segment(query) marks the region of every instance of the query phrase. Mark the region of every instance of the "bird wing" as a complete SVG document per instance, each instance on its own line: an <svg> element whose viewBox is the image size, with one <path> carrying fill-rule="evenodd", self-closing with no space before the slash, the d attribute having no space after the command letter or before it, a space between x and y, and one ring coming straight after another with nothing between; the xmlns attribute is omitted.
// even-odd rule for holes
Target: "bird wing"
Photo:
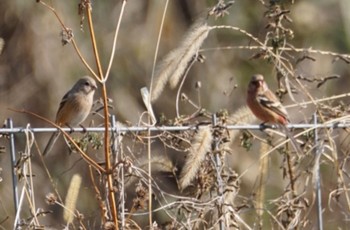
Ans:
<svg viewBox="0 0 350 230"><path fill-rule="evenodd" d="M266 95L262 94L257 96L257 99L262 106L282 116L288 120L288 115L286 110L283 106L275 96L274 94L270 95ZM274 98L271 98L272 97Z"/></svg>

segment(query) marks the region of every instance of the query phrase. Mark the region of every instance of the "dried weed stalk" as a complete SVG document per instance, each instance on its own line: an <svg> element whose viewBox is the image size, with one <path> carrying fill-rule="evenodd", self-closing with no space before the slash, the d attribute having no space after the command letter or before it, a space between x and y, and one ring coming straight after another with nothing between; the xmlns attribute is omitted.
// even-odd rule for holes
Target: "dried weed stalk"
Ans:
<svg viewBox="0 0 350 230"><path fill-rule="evenodd" d="M310 226L309 214L312 207L307 197L310 175L315 171L307 172L313 163L308 162L304 168L300 166L303 160L314 161L310 154L315 144L314 131L305 132L304 143L305 155L298 158L290 153L289 149L277 148L282 156L281 178L285 184L281 186L282 194L271 201L272 209L266 209L265 196L269 195L266 181L269 168L266 152L271 151L271 146L266 144L266 139L261 144L259 166L258 189L254 198L246 194L239 182L246 179L232 170L226 159L226 153L238 154L232 144L240 131L226 131L225 124L251 124L257 120L246 106L241 107L228 117L224 115L219 117L218 122L207 121L199 105L197 113L187 117L180 117L168 123L175 126L191 125L200 127L193 136L193 131L161 132L154 136L133 133L134 140L123 144L132 157L126 158L120 154L105 170L98 164L95 168L100 177L100 184L95 181L90 170L96 196L103 216L101 225L106 229L114 229L121 226L127 229L141 228L134 217L149 208L149 202L158 201L161 206L148 211L155 213L161 209L171 221L162 225L154 221L153 227L170 226L174 229L216 228L222 224L229 229L244 227L251 229L249 220L244 220L241 210L254 207L257 214L260 228L265 228L263 221L266 212L270 215L270 222L282 229L301 228ZM308 96L311 103L315 105L321 121L329 121L348 122L349 107L345 104L325 104L314 99L302 84L306 82L319 87L338 77L333 74L324 77L304 76L294 74L298 64L305 60L317 61L317 59L307 56L296 60L294 56L299 53L313 53L329 55L348 63L350 56L310 49L295 49L290 43L295 33L289 28L290 22L288 4L281 4L277 1L260 1L266 8L265 16L267 33L263 42L244 30L237 27L227 26L220 27L238 31L259 46L242 48L248 50L258 50L251 59L263 59L274 68L279 86L278 94L281 98L288 93L293 100L294 93L302 93ZM159 97L168 82L173 89L177 86L193 61L211 29L204 20L200 18L189 30L178 47L168 54L158 67L151 98L153 102ZM321 162L335 168L337 178L335 187L329 195L330 203L334 202L340 206L350 207L348 188L348 177L347 162L349 158L349 140L343 142L342 155L338 155L332 131L324 129L322 139L323 145L326 149ZM151 178L145 169L148 164L152 165L152 170L175 174L174 162L167 158L155 156L153 148L151 160L139 156L147 146L143 138L152 139L152 149L156 140L160 140L167 151L189 152L179 177L179 186L181 190L170 194L159 188L155 175ZM72 223L81 182L81 178L73 177L64 206L71 211L64 214L67 223ZM73 33L63 22L54 9L45 3L41 3L54 13L60 22L63 30L63 42L72 44L79 56L91 72L96 76L79 52L75 43ZM208 13L217 17L225 15L234 1L218 1L218 4ZM79 147L98 149L102 146L97 136L87 135L81 141ZM122 199L125 187L133 189L127 193L131 204L123 210L125 203ZM34 222L23 226L39 226L37 216L46 214L39 211L29 219ZM58 204L57 196L49 195L47 201L51 204ZM33 178L31 173L19 173L21 179ZM113 214L111 210L112 206L118 207L118 213ZM194 192L182 196L189 190L190 184ZM20 167L30 157L26 155L23 162L19 162ZM348 130L342 130L342 134L348 137ZM112 216L116 214L115 222L110 222ZM118 198L107 198L114 193ZM81 5L81 13L87 9ZM3 45L0 38L0 54ZM109 187L105 185L107 178ZM129 176L130 180L123 180ZM105 114L105 119L110 114ZM144 146L139 148L135 145Z"/></svg>

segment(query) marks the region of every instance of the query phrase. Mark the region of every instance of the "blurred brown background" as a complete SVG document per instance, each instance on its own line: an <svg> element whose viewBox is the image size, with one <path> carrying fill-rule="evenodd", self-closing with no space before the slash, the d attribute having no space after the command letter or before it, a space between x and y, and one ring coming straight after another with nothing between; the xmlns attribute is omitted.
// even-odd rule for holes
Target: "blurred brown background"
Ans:
<svg viewBox="0 0 350 230"><path fill-rule="evenodd" d="M0 35L5 41L3 52L0 56L0 119L13 118L15 126L24 127L29 124L33 127L49 127L45 123L29 115L13 112L7 108L25 109L53 120L61 98L80 76L89 74L70 44L62 46L60 37L61 27L53 13L34 0L1 0L0 5ZM152 0L144 1L136 1L128 0L126 6L117 43L117 49L108 85L108 96L113 100L114 112L120 122L129 122L136 125L144 108L140 94L140 87L149 86L159 30L165 2ZM219 50L225 46L257 45L241 33L228 30L212 30L202 47L206 59L205 63L196 63L191 70L185 84L184 91L189 97L196 101L195 82L199 81L203 84L200 93L202 106L212 113L225 108L231 113L244 104L247 81L253 73L264 73L273 90L277 88L273 65L262 59L248 60L256 51L235 49ZM317 49L342 53L349 53L350 20L350 3L346 0L301 0L290 6L292 23L286 26L294 31L294 39L290 42L296 47ZM162 35L157 62L178 44L182 37L194 20L207 12L217 1L170 0ZM312 55L317 61L306 61L296 67L296 73L314 77L322 77L338 73L342 78L333 81L318 89L313 85L305 85L311 94L316 98L349 92L349 66L343 61L332 62L333 58L325 55ZM239 27L263 40L266 34L264 13L266 9L259 1L242 1L237 0L224 18L209 19L209 25L229 25ZM106 70L110 56L115 27L120 13L121 1L92 1L93 17L98 46L104 72ZM66 25L73 30L74 37L82 53L91 66L96 70L86 20L80 30L80 17L78 13L78 1L48 1L54 6ZM12 191L9 170L9 151L0 156L0 165L3 169L1 176L3 180L0 184L0 222L9 216L2 226L9 229L14 219L12 204ZM157 117L163 114L169 118L175 117L175 104L176 90L171 90L167 87L160 98L153 106ZM55 153L48 157L49 165L59 175L70 168L78 157ZM46 185L40 161L34 156L33 161L37 185L43 189L36 191L42 199L51 187ZM296 108L291 110L291 117L294 122L308 122L313 108L302 110ZM233 168L239 171L255 157L236 145L239 154L240 164L233 163ZM42 150L48 137L44 134L37 134L36 138ZM193 108L183 103L181 107L181 113L188 114L195 112ZM24 141L23 136L17 135L18 151L23 151ZM86 169L75 167L69 174L78 171L84 175ZM299 102L307 98L302 94L295 96ZM62 183L64 192L69 181L69 177ZM0 143L7 147L9 143L3 139ZM343 226L344 222L337 219L335 222ZM246 183L248 190L254 181ZM286 98L284 104L290 104L290 100ZM43 199L38 206L45 206ZM99 90L95 98L101 97ZM207 48L217 48L213 50L204 50ZM346 104L349 99L342 99Z"/></svg>

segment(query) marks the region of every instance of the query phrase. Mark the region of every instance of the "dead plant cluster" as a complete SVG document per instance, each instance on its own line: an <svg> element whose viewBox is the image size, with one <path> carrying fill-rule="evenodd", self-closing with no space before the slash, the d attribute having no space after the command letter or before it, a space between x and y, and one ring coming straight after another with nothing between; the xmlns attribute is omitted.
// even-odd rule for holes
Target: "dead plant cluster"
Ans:
<svg viewBox="0 0 350 230"><path fill-rule="evenodd" d="M102 94L93 112L101 121L91 126L104 127L106 131L100 132L89 131L79 136L62 131L69 144L69 156L75 162L63 172L47 166L47 160L40 155L42 149L30 127L22 130L25 138L25 147L17 152L19 156L14 169L20 193L20 202L14 217L9 210L6 217L0 217L0 226L12 226L16 229L238 229L312 229L337 226L342 229L349 218L350 208L348 160L350 143L348 136L349 105L341 101L350 95L346 93L319 99L313 95L313 89L323 90L341 77L339 73L333 73L317 76L305 74L301 70L308 62L317 63L320 57L328 57L335 63L349 64L350 55L308 48L299 48L293 45L297 34L294 30L292 12L295 4L294 0L268 1L260 0L253 3L265 12L261 16L263 24L260 34L248 31L241 27L222 23L238 2L220 0L194 21L175 48L155 63L148 90L144 90L142 97L147 111L141 115L138 124L116 122L107 87L111 77L111 68L115 54L118 34L124 31L120 28L125 8L131 1L120 1L120 13L111 50L110 63L105 72L98 50L98 34L95 34L92 11L99 1L81 0L78 7L81 28L91 41L96 68L92 66L81 52L72 30L65 23L64 16L53 6L51 1L37 0L37 7L52 13L60 24L62 44L73 48L88 71L100 84ZM289 126L301 151L294 149L289 140L273 124L262 127L244 103L231 111L227 109L216 111L206 108L203 99L205 81L196 80L191 94L184 89L191 76L191 72L197 65L210 65L210 55L226 50L233 52L247 51L246 62L253 63L259 62L270 67L277 87L276 93L283 102L288 101L290 105L285 107L295 111L293 119L302 117L303 122ZM239 34L247 45L209 48L206 43L212 36L224 31L226 35ZM154 110L160 100L169 92L168 85L176 94L172 105L166 108L177 111L173 118ZM22 110L18 112L50 122L32 111ZM35 181L43 178L46 182L46 190L42 190ZM43 169L40 174L36 173L33 164L33 159ZM12 133L2 133L1 139L11 140ZM165 1L164 13L165 17L169 1ZM246 79L238 86L246 89ZM226 95L236 94L237 98L241 96L233 90ZM4 42L0 40L0 53ZM0 185L5 186L3 180Z"/></svg>

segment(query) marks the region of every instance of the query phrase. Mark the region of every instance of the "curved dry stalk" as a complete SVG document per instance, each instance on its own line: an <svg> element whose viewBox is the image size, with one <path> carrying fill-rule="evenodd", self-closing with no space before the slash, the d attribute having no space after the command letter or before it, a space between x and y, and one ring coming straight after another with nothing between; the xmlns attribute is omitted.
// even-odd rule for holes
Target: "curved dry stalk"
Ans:
<svg viewBox="0 0 350 230"><path fill-rule="evenodd" d="M258 161L256 161L251 164L241 173L237 179L240 179L258 162L262 160L274 151L286 144L289 140L288 139L281 142L272 148L264 154L259 157ZM316 127L311 127L301 132L294 136L295 138L299 138L297 137L302 136L314 130L315 128ZM323 123L326 124L336 123L340 121L345 118L335 118L337 119L333 119L326 122ZM340 179L342 179L344 187L345 189L344 179L343 177ZM335 160L331 162L333 162L337 165L337 161ZM338 173L339 168L336 168ZM350 198L346 197L348 201L348 199L350 200ZM342 174L340 175L342 176L344 175ZM348 203L350 206L350 202ZM347 193L346 196L348 196ZM348 190L343 190L346 191ZM333 150L332 152L334 152ZM335 157L334 159L336 159ZM350 115L349 116L350 118Z"/></svg>
<svg viewBox="0 0 350 230"><path fill-rule="evenodd" d="M90 66L85 59L81 53L75 41L73 36L71 36L70 39L71 42L78 55L78 56L85 66L96 79L99 79L97 75ZM71 32L69 28L64 25L63 21L57 12L53 7L42 1L37 1L40 3L51 11L55 16L59 22L63 30L64 31L68 34L71 34Z"/></svg>
<svg viewBox="0 0 350 230"><path fill-rule="evenodd" d="M11 111L28 114L33 116L39 119L48 123L59 130L72 144L75 148L81 155L84 160L98 171L102 173L104 173L106 172L104 168L103 168L86 154L78 145L69 134L65 131L60 126L53 122L35 113L28 111L24 110L20 110L10 109Z"/></svg>
<svg viewBox="0 0 350 230"><path fill-rule="evenodd" d="M247 36L255 42L260 45L263 50L267 52L273 57L273 61L275 65L276 69L278 66L278 71L284 76L287 78L288 75L293 76L293 72L291 68L290 70L287 65L281 60L281 56L277 55L279 54L274 53L273 49L270 49L257 38L251 34L244 30L240 28L232 26L214 26L216 27L211 27L210 30L215 29L229 29L237 31ZM305 85L300 82L297 78L294 78L302 92L310 99L315 106L317 106L317 104L314 99L310 93L305 87ZM325 120L320 110L316 110L316 111L319 116L321 121L325 123ZM340 170L339 165L337 161L335 162L337 170L340 175L342 175L341 168ZM329 140L331 140L332 139L328 129L326 129L326 133ZM332 152L334 160L335 159L337 159L337 154L336 152ZM350 197L346 192L347 200L349 200L350 201ZM331 143L333 150L335 147L332 141ZM291 95L290 89L288 89L288 93ZM348 207L350 211L350 203L349 203Z"/></svg>
<svg viewBox="0 0 350 230"><path fill-rule="evenodd" d="M195 136L190 150L183 168L180 175L179 184L180 189L182 190L188 186L195 177L207 153L210 151L213 138L211 132L210 126L206 126L200 128Z"/></svg>
<svg viewBox="0 0 350 230"><path fill-rule="evenodd" d="M230 26L215 26L210 28L210 30L217 29L229 29L240 32L248 37L261 46L261 49L269 53L273 58L274 63L277 68L278 66L278 70L285 76L289 76L288 75L292 76L294 75L292 70L280 59L284 57L282 57L276 54L273 50L274 49L267 46L257 38L248 32L238 27ZM294 78L295 80L298 84L300 88L303 92L310 100L314 102L314 105L316 105L312 96L306 89L304 85L298 79ZM322 116L322 113L318 115Z"/></svg>
<svg viewBox="0 0 350 230"><path fill-rule="evenodd" d="M275 53L274 54L273 48L268 47L257 38L248 32L238 27L230 26L214 26L216 27L211 27L210 30L217 29L229 29L237 31L247 36L255 42L260 45L262 49L270 54L273 58L274 63L277 68L278 66L278 71L280 71L281 72L283 76L289 76L287 75L293 76L293 72L281 59L282 57ZM313 103L316 107L317 104L312 96L307 90L305 87L305 85L300 82L297 78L294 78L297 83L302 91ZM319 115L322 122L324 122L325 121L322 114L321 114L319 110L317 110L318 115ZM328 138L331 139L329 133L328 134ZM288 93L291 95L290 91ZM293 97L290 98L293 99Z"/></svg>
<svg viewBox="0 0 350 230"><path fill-rule="evenodd" d="M20 223L21 215L25 208L25 203L28 203L30 211L33 215L33 219L31 220L31 224L38 226L40 225L37 214L36 216L37 211L35 199L35 189L33 181L33 167L31 155L31 150L33 145L35 141L34 133L29 130L30 126L29 123L25 130L25 139L26 139L24 152L16 162L16 166L12 164L12 170L16 172L16 177L19 178L15 181L13 181L13 188L15 203L15 219L13 223L14 229L18 229L18 224ZM20 190L20 197L19 194L19 188ZM15 158L11 160L16 160ZM21 184L21 186L18 185Z"/></svg>
<svg viewBox="0 0 350 230"><path fill-rule="evenodd" d="M239 179L241 179L245 174L249 172L250 169L260 161L262 160L274 151L286 144L286 143L290 141L290 139L285 139L287 140L281 141L281 142L270 149L262 155L260 155L259 159L251 164L242 172L238 178ZM296 138L300 136L304 135L309 132L315 129L314 127L307 129L301 132L294 136Z"/></svg>
<svg viewBox="0 0 350 230"><path fill-rule="evenodd" d="M148 90L147 87L144 87L140 89L140 94L141 92L142 99L147 111L148 116L151 118L152 123L147 125L155 126L154 125L156 124L157 120L155 116L151 102L150 95Z"/></svg>
<svg viewBox="0 0 350 230"><path fill-rule="evenodd" d="M298 106L303 106L315 103L324 102L328 101L342 98L346 97L350 97L350 93L344 93L346 94L341 94L328 97L319 99L315 99L314 101L309 101L311 100L308 101L286 105L285 108L292 108Z"/></svg>
<svg viewBox="0 0 350 230"><path fill-rule="evenodd" d="M115 55L115 51L116 47L117 39L119 32L120 27L122 18L126 4L126 2L128 1L124 0L123 1L120 14L119 17L115 32L113 43L112 50L108 67L107 66L106 75L105 73L104 81L107 81L112 65Z"/></svg>
<svg viewBox="0 0 350 230"><path fill-rule="evenodd" d="M96 199L99 204L101 216L102 223L105 223L107 221L106 218L108 216L106 212L107 208L106 210L105 202L103 202L100 190L99 189L96 184L94 177L93 172L91 165L89 165L89 170L91 182L95 191L95 195Z"/></svg>
<svg viewBox="0 0 350 230"><path fill-rule="evenodd" d="M350 55L346 53L340 53L329 51L314 49L310 47L311 48L298 48L294 47L289 44L287 45L290 47L280 47L274 48L279 51L292 51L298 53L318 54L321 55L331 56L335 58L338 58L348 63L350 58ZM257 46L226 46L222 47L208 48L200 49L199 52L206 52L210 51L238 49L251 50L260 50L265 47ZM271 50L274 49L270 46L266 46L267 49Z"/></svg>
<svg viewBox="0 0 350 230"><path fill-rule="evenodd" d="M181 92L183 86L185 81L188 74L188 72L192 66L195 62L195 59L193 59L189 64L187 69L186 72L185 72L179 87L177 92L176 99L176 115L179 119L180 118L179 103Z"/></svg>

